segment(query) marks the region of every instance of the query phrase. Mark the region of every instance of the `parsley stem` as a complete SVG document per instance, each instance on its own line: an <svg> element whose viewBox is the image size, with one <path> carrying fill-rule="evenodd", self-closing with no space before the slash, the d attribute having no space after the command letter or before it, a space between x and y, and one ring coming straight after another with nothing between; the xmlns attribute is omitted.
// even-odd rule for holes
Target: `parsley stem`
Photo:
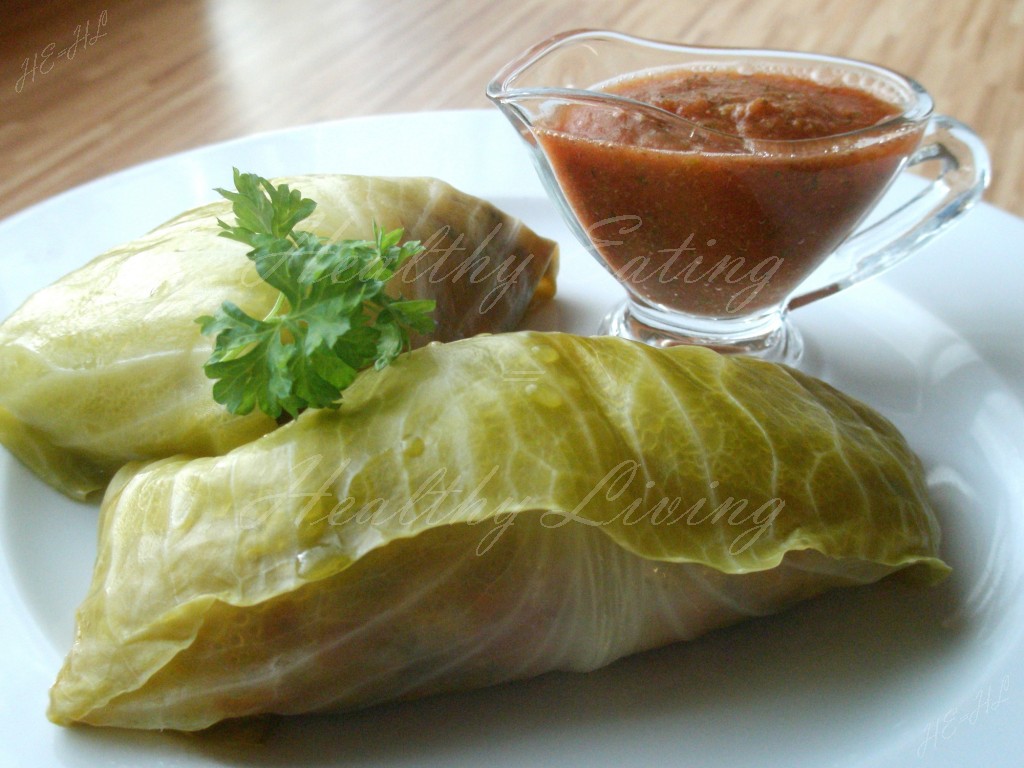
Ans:
<svg viewBox="0 0 1024 768"><path fill-rule="evenodd" d="M283 293L279 293L274 305L268 313L263 319L264 322L268 322L274 319L280 314L286 303L286 298Z"/></svg>

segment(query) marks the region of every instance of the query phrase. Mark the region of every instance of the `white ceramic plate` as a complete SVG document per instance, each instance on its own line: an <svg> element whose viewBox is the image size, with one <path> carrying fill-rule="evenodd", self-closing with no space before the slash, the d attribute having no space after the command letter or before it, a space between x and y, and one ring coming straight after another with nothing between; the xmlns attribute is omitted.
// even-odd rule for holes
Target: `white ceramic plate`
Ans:
<svg viewBox="0 0 1024 768"><path fill-rule="evenodd" d="M822 376L881 410L900 426L923 458L945 531L945 555L956 574L939 588L921 590L885 584L829 595L787 613L629 659L590 675L554 674L523 683L375 709L346 717L310 717L234 731L217 739L53 726L44 718L47 690L71 641L74 608L86 590L95 549L96 507L71 503L46 487L0 450L0 764L26 766L387 765L790 766L1010 766L1024 751L1024 511L1024 326L1018 287L1024 284L1024 222L982 204L957 228L892 274L800 311L795 316L808 341L808 364ZM115 243L136 237L179 211L214 198L213 187L229 185L232 165L267 176L315 171L399 175L434 175L493 201L564 245L559 301L530 318L530 326L589 333L619 296L617 288L571 239L545 198L520 141L495 111L401 115L344 121L255 136L156 161L72 190L0 223L0 318L7 316L27 295Z"/></svg>

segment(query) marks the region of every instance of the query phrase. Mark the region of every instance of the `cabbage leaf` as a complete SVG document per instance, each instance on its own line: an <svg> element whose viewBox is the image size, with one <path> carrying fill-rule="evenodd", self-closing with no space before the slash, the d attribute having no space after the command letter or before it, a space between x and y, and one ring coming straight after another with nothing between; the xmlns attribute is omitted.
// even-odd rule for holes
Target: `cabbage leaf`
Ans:
<svg viewBox="0 0 1024 768"><path fill-rule="evenodd" d="M865 405L791 368L691 347L660 349L616 339L520 331L424 347L356 380L340 411L307 411L295 421L221 457L177 457L126 466L113 481L102 506L99 550L92 586L77 615L77 638L51 692L49 715L55 722L198 730L223 719L259 714L334 711L526 677L552 670L592 670L630 653L680 640L747 617L769 613L833 587L869 583L898 571L930 584L949 571L938 555L940 530L927 498L921 464L895 427Z"/></svg>
<svg viewBox="0 0 1024 768"><path fill-rule="evenodd" d="M178 454L218 455L276 428L276 421L259 412L235 417L212 399L212 384L202 371L214 343L201 335L195 320L230 301L252 316L264 317L279 293L258 277L243 244L221 237L217 219L231 219L231 204L224 200L180 214L145 236L111 250L34 295L0 325L0 442L48 483L80 499L102 489L124 462ZM403 229L407 240L420 240L426 249L389 282L387 292L410 299L435 299L435 334L413 337L414 346L435 339L445 341L516 328L532 300L553 295L558 247L490 204L436 179L314 175L280 179L318 203L303 227L331 240L371 238L374 224L386 230Z"/></svg>

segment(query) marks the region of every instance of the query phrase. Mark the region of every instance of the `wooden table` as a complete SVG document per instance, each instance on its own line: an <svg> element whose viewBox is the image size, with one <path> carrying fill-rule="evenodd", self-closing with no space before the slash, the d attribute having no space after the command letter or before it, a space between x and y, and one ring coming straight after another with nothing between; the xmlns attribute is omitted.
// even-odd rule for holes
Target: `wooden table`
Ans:
<svg viewBox="0 0 1024 768"><path fill-rule="evenodd" d="M685 3L666 0L498 0L134 0L15 0L0 7L0 217L85 181L174 152L259 131L363 114L488 107L482 89L493 73L515 53L557 31L581 27L612 28L645 36L701 44L767 46L818 51L872 60L914 76L931 90L940 110L966 121L982 135L992 154L995 172L987 200L1020 216L1024 210L1024 0L694 0Z"/></svg>

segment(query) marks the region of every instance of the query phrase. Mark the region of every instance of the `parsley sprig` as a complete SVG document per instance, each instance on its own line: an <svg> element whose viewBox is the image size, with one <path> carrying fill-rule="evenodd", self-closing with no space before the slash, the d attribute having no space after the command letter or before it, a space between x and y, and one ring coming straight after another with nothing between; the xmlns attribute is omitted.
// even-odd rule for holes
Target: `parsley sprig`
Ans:
<svg viewBox="0 0 1024 768"><path fill-rule="evenodd" d="M197 318L203 334L215 336L214 350L203 370L214 380L213 398L234 414L246 414L257 408L278 420L294 417L307 408L337 408L343 391L354 381L358 372L373 365L380 370L410 346L410 331L431 332L435 301L394 299L384 293L384 286L405 262L425 250L419 242L401 243L402 229L384 232L374 224L372 240L331 240L294 228L311 214L317 204L286 184L275 185L260 176L233 170L236 191L216 190L233 204L234 226L219 220L220 235L244 243L260 277L280 292L274 307L260 320L226 300L214 315Z"/></svg>

